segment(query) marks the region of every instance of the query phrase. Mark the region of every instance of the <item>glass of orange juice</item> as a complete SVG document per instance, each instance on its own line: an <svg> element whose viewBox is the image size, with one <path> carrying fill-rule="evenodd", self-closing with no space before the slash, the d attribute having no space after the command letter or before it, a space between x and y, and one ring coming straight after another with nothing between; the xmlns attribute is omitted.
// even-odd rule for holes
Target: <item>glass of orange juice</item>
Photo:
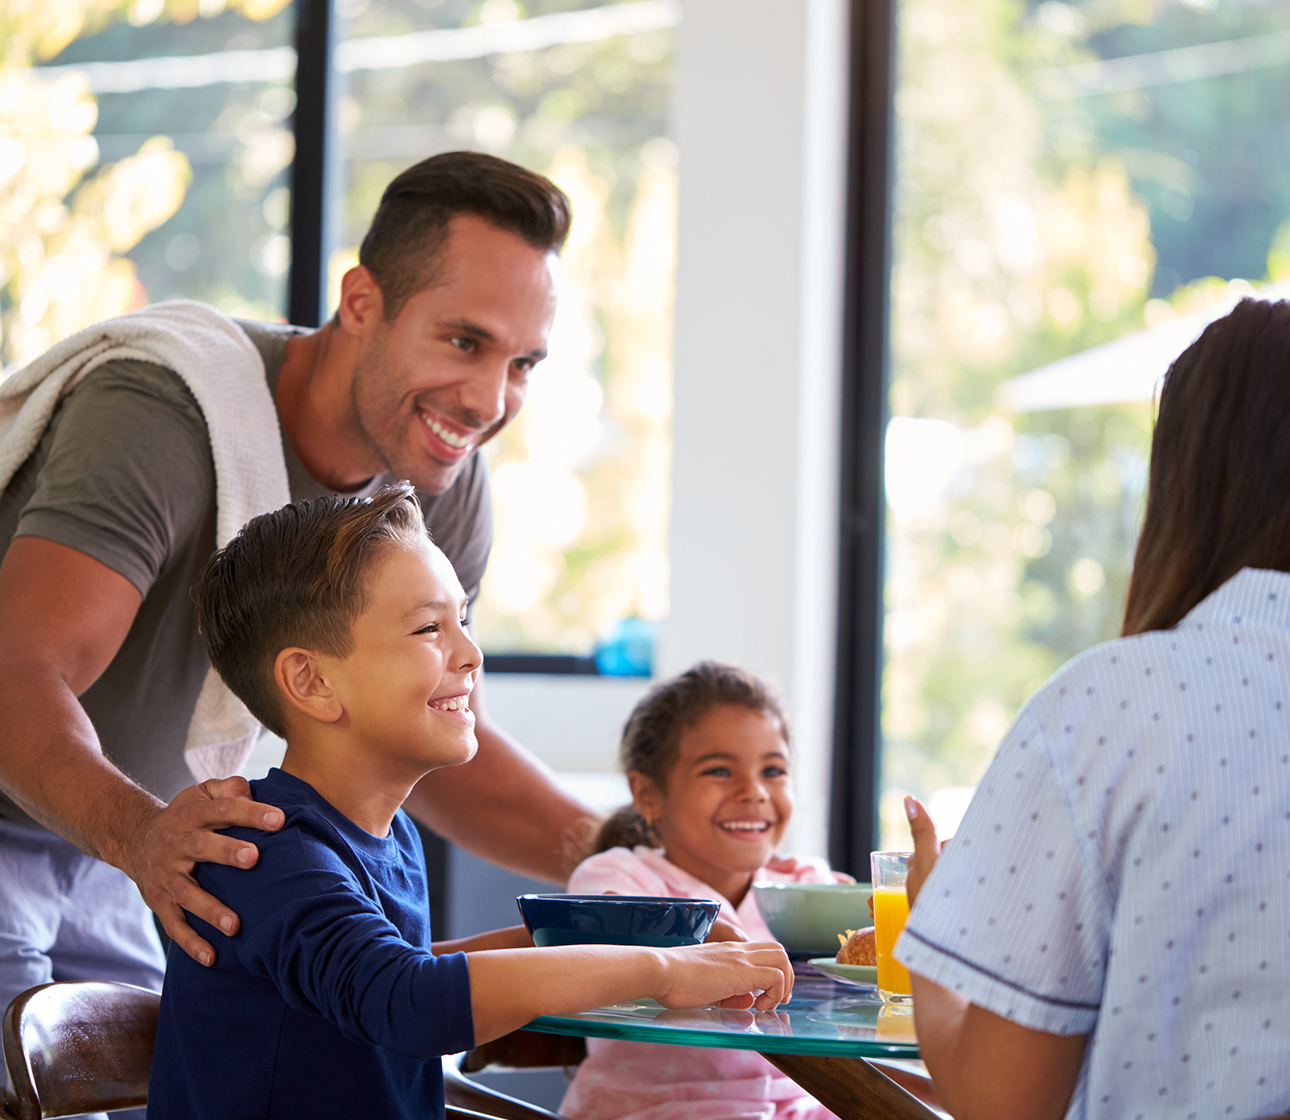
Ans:
<svg viewBox="0 0 1290 1120"><path fill-rule="evenodd" d="M882 1000L891 1003L908 1003L911 999L911 984L908 970L893 957L892 951L908 917L909 909L906 887L908 861L913 852L872 852L871 857L878 990Z"/></svg>

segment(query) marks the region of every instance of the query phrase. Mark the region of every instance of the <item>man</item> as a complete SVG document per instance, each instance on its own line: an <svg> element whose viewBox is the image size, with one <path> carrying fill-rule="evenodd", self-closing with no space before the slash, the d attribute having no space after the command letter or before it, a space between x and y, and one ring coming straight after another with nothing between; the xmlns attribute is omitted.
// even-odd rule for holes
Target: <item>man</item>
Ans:
<svg viewBox="0 0 1290 1120"><path fill-rule="evenodd" d="M173 373L152 363L121 360L97 368L62 399L39 445L0 495L0 866L0 1007L23 989L48 980L93 977L157 986L162 959L141 895L185 952L209 965L214 951L186 922L185 908L228 934L238 929L238 915L197 887L191 875L197 861L252 866L256 847L213 832L231 826L276 829L282 812L250 800L242 778L191 784L181 749L207 666L188 596L193 578L215 545L215 477L205 420L192 395ZM337 315L319 330L244 324L263 357L280 424L292 500L332 492L364 494L401 477L415 483L429 526L473 599L491 544L491 508L479 448L510 420L523 402L528 375L544 355L556 301L551 265L569 230L569 201L551 182L494 157L454 152L418 163L391 182L360 251L360 264L345 276ZM486 720L480 684L471 695L483 765L435 773L415 789L407 808L445 836L519 871L560 881L582 852L590 814L555 788L544 768Z"/></svg>

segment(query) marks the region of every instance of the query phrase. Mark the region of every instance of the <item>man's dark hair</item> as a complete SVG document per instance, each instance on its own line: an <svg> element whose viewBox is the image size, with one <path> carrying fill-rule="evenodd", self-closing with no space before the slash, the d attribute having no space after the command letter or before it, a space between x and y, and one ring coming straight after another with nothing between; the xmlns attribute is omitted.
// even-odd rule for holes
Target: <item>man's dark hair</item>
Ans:
<svg viewBox="0 0 1290 1120"><path fill-rule="evenodd" d="M210 661L227 686L265 727L282 737L285 731L281 701L274 681L273 664L282 649L296 646L344 658L352 649L352 624L365 608L366 577L374 561L393 545L412 547L430 538L412 484L403 482L381 488L370 498L323 497L297 502L251 520L228 545L211 555L193 589L198 624Z"/></svg>
<svg viewBox="0 0 1290 1120"><path fill-rule="evenodd" d="M567 237L572 219L569 198L547 178L498 157L476 152L448 152L425 159L402 172L387 187L359 250L359 263L369 269L381 290L386 320L395 318L411 296L433 285L438 280L439 257L446 242L451 220L462 213L477 216L498 228L515 234L537 250L559 252Z"/></svg>
<svg viewBox="0 0 1290 1120"><path fill-rule="evenodd" d="M1127 596L1123 635L1173 628L1194 607L1245 566L1290 572L1290 303L1245 299L1230 314L1212 323L1167 371L1152 442L1146 510Z"/></svg>

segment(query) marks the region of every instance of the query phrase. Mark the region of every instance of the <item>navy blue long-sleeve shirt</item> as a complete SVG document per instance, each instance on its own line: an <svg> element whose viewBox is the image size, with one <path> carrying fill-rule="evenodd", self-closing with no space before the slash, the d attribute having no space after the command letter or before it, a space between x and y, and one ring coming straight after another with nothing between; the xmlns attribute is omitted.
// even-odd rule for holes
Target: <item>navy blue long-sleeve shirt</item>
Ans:
<svg viewBox="0 0 1290 1120"><path fill-rule="evenodd" d="M278 833L232 828L227 834L257 844L260 858L251 870L202 863L196 876L200 885L240 914L241 930L231 938L193 916L190 922L217 950L216 965L205 969L173 945L169 954L149 1091L148 1120L251 1120L353 1113L385 1117L443 1117L444 1106L440 1055L471 1049L475 1043L465 954L433 956L423 853L414 825L400 810L387 838L375 838L339 813L306 783L277 769L251 786L253 799L282 808L287 820Z"/></svg>

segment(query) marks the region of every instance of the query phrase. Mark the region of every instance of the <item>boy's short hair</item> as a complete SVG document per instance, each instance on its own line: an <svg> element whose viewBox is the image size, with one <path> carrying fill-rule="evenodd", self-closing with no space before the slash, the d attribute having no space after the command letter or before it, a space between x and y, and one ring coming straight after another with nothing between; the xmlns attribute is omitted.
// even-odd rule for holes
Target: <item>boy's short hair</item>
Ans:
<svg viewBox="0 0 1290 1120"><path fill-rule="evenodd" d="M388 185L359 249L359 262L370 270L383 295L385 320L395 319L409 298L439 281L440 255L446 243L451 220L460 214L472 214L500 229L515 234L536 250L558 253L567 238L572 218L569 198L549 179L511 162L484 153L459 151L437 154L406 169Z"/></svg>
<svg viewBox="0 0 1290 1120"><path fill-rule="evenodd" d="M267 729L281 736L285 733L281 700L274 682L273 662L284 648L296 646L344 658L352 649L352 624L365 608L366 576L373 562L393 543L411 547L431 539L411 482L384 486L369 498L323 497L297 502L250 520L232 541L209 558L193 590L199 629L212 665L229 688Z"/></svg>

